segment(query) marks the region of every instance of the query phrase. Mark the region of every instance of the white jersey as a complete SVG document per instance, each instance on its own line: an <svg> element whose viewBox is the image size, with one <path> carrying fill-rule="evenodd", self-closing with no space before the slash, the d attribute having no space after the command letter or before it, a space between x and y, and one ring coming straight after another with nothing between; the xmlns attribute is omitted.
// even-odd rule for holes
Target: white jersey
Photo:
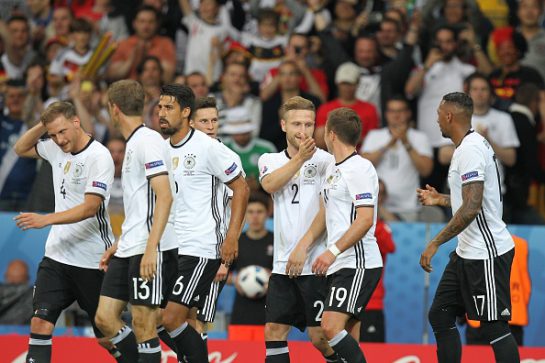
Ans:
<svg viewBox="0 0 545 363"><path fill-rule="evenodd" d="M124 258L144 254L152 224L155 205L155 194L151 186L151 179L156 176L163 175L168 175L172 192L174 196L174 183L171 171L170 160L167 148L162 137L155 131L141 125L133 131L126 142L126 148L122 171L123 200L125 215L125 219L122 225L122 232L115 256ZM159 251L166 251L178 248L174 229L174 207L173 205L159 245Z"/></svg>
<svg viewBox="0 0 545 363"><path fill-rule="evenodd" d="M83 55L77 52L73 48L69 47L60 51L53 61L51 63L49 70L50 73L57 76L68 77L69 80L78 72L80 68L86 64L90 59L93 53L92 49L88 51Z"/></svg>
<svg viewBox="0 0 545 363"><path fill-rule="evenodd" d="M292 178L289 182L276 192L272 194L274 205L274 254L273 273L285 274L286 266L289 256L301 238L305 235L312 223L319 209L319 195L325 176L325 172L329 164L334 163L334 159L332 155L318 148L312 158L306 161L301 168ZM267 153L262 155L258 162L260 173L260 180L286 164L290 158L286 150L276 153ZM326 235L320 237L308 254L302 273L304 275L312 275L311 267L313 262L326 248Z"/></svg>
<svg viewBox="0 0 545 363"><path fill-rule="evenodd" d="M514 242L502 219L503 210L499 174L494 153L491 146L482 136L475 132L470 132L456 149L453 155L449 170L448 179L450 190L452 213L455 214L462 204L462 186L474 182L484 182L483 198L481 211L468 227L458 235L458 244L455 252L464 259L482 260L491 259L505 253L514 248Z"/></svg>
<svg viewBox="0 0 545 363"><path fill-rule="evenodd" d="M387 149L376 168L377 174L387 187L388 195L385 205L389 210L395 213L410 212L418 211L420 208L415 191L420 185L420 175L402 141L398 140L394 146ZM387 127L376 130L371 130L365 139L360 152L367 153L371 153L387 146L393 136ZM407 132L407 138L418 154L426 157L433 158L433 151L424 132L409 128Z"/></svg>
<svg viewBox="0 0 545 363"><path fill-rule="evenodd" d="M179 254L212 259L219 259L222 244L225 237L228 201L229 197L224 185L243 175L240 159L224 145L216 140L197 130L191 129L186 138L176 145L172 145L168 140L173 173L176 185L176 202L175 227L178 240Z"/></svg>
<svg viewBox="0 0 545 363"><path fill-rule="evenodd" d="M63 264L92 269L98 269L100 259L105 250L111 246L114 241L114 237L111 230L107 208L114 177L114 164L110 153L103 145L91 138L89 142L84 149L77 153L66 153L50 139L38 142L35 149L40 157L48 161L52 165L53 183L55 198L55 212L65 211L84 203L85 194L95 194L100 196L104 199L95 216L76 223L55 225L51 227L46 244L45 256Z"/></svg>
<svg viewBox="0 0 545 363"><path fill-rule="evenodd" d="M377 216L377 205L379 188L377 174L371 162L355 153L340 163L330 164L326 173L326 179L323 185L323 196L326 214L326 224L328 233L327 246L335 244L349 229L356 217L356 209L360 207L374 207L374 215L373 224L364 237L353 246L339 254L327 271L329 275L343 268L358 269L369 269L382 267L382 260L375 236L375 231Z"/></svg>

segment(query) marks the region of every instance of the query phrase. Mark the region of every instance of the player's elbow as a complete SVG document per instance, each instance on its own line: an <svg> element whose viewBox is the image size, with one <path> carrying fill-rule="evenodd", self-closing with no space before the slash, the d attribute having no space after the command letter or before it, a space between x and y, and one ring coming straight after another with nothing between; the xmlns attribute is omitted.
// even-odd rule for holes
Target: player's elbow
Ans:
<svg viewBox="0 0 545 363"><path fill-rule="evenodd" d="M273 182L270 177L266 177L268 178L263 178L261 184L262 187L267 193L272 194L278 191L279 188L275 186Z"/></svg>
<svg viewBox="0 0 545 363"><path fill-rule="evenodd" d="M21 157L25 155L28 150L24 150L27 148L24 148L22 144L20 138L15 144L13 147L14 152L19 156Z"/></svg>
<svg viewBox="0 0 545 363"><path fill-rule="evenodd" d="M85 203L84 206L82 220L83 220L94 217L98 214L100 207L100 202L99 204L95 203Z"/></svg>

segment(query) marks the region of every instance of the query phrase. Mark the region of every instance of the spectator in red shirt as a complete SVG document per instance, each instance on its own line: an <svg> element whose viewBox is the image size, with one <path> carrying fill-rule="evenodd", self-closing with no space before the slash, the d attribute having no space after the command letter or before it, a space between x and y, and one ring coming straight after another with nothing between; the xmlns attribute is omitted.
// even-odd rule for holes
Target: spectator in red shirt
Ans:
<svg viewBox="0 0 545 363"><path fill-rule="evenodd" d="M335 82L338 88L338 98L322 105L317 111L315 137L316 145L322 149L326 150L324 138L326 120L329 112L340 107L347 107L352 109L358 114L362 121L362 131L358 147L362 144L364 138L370 130L378 128L379 124L379 118L375 107L373 104L356 99L356 91L358 87L358 83L360 78L360 70L358 66L350 62L346 62L337 69L335 77Z"/></svg>
<svg viewBox="0 0 545 363"><path fill-rule="evenodd" d="M385 294L385 290L383 282L387 254L395 252L395 244L392 237L392 233L390 228L382 219L377 218L375 233L376 240L383 260L383 274L367 305L361 324L360 337L360 341L365 342L385 342L385 337L384 306L383 301ZM379 179L379 189L378 206L379 210L383 206L387 193L385 184Z"/></svg>

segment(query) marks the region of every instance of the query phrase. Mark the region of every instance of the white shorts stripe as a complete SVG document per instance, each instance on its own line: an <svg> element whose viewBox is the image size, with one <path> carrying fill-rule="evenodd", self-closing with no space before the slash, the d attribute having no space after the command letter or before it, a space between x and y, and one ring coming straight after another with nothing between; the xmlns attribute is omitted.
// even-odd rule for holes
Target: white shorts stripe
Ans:
<svg viewBox="0 0 545 363"><path fill-rule="evenodd" d="M364 269L356 269L356 271L353 280L349 297L348 304L347 308L349 313L355 313L355 310L358 296L362 287L364 275Z"/></svg>
<svg viewBox="0 0 545 363"><path fill-rule="evenodd" d="M188 283L186 291L185 291L181 301L185 304L189 304L192 298L193 294L197 287L198 283L204 272L208 259L200 257L197 265Z"/></svg>

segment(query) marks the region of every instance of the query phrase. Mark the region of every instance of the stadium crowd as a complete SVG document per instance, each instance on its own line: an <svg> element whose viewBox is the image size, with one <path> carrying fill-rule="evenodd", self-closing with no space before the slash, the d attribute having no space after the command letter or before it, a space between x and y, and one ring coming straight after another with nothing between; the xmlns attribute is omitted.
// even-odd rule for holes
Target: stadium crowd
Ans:
<svg viewBox="0 0 545 363"><path fill-rule="evenodd" d="M281 127L279 109L290 97L301 96L316 105L315 143L325 150L324 131L328 112L346 106L357 112L363 124L357 151L373 163L387 193L379 211L380 221L445 221L447 209L419 206L415 189L430 184L445 192L448 169L455 147L438 129L436 109L444 94L457 91L467 92L474 102L473 129L488 140L502 166L499 171L504 199L504 221L519 224L545 224L545 9L543 0L366 0L139 0L137 7L134 0L4 0L0 6L0 211L54 211L54 203L51 166L47 162L18 157L12 148L19 138L39 121L41 112L55 101L66 100L74 103L83 129L109 148L115 167L115 179L111 193L110 212L114 234L119 235L123 214L120 174L126 143L109 119L106 92L110 83L127 78L141 82L146 94L144 121L149 128L160 130L158 104L162 85L176 82L191 87L196 97L214 96L219 112L219 138L240 157L251 192L261 193L258 162L260 155L286 149L286 138Z"/></svg>

